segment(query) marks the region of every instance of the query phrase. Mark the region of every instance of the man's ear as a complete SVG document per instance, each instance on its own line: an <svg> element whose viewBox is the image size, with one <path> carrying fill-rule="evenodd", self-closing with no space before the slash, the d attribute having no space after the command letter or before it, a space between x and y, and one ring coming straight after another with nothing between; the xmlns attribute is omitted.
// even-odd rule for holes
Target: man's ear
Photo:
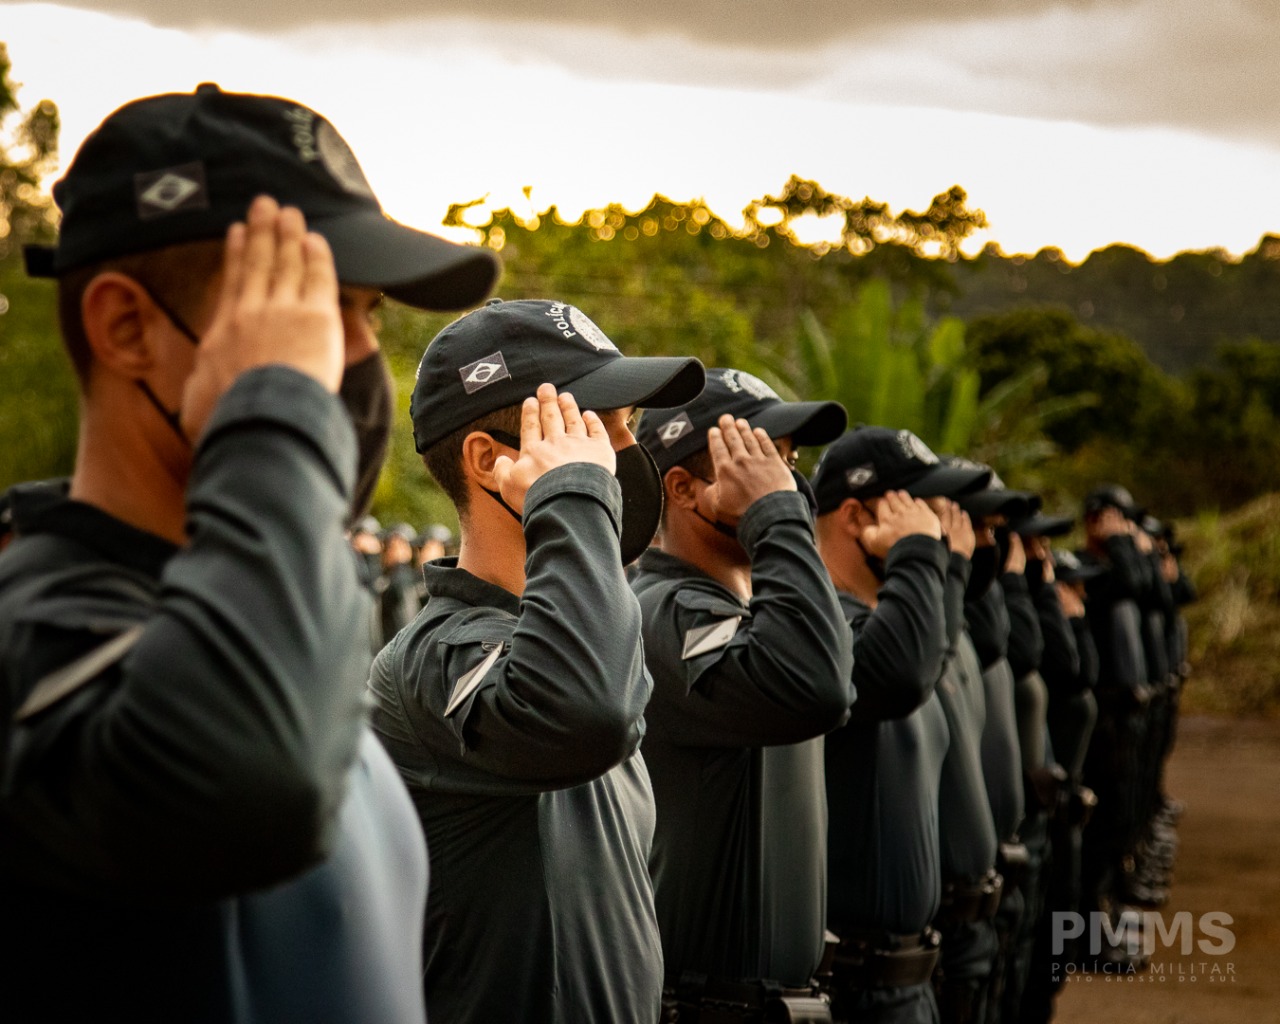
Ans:
<svg viewBox="0 0 1280 1024"><path fill-rule="evenodd" d="M668 470L663 479L666 493L666 499L669 505L688 510L697 508L697 490L696 486L697 478L682 466L675 466Z"/></svg>
<svg viewBox="0 0 1280 1024"><path fill-rule="evenodd" d="M846 498L835 511L842 529L851 536L855 538L860 537L865 529L875 523L876 519L866 505L856 498Z"/></svg>
<svg viewBox="0 0 1280 1024"><path fill-rule="evenodd" d="M81 314L86 337L97 365L115 374L132 379L144 377L156 364L155 346L159 331L163 326L164 316L141 285L130 277L113 270L95 276L86 287L82 295Z"/></svg>
<svg viewBox="0 0 1280 1024"><path fill-rule="evenodd" d="M518 457L518 452L500 443L483 431L473 431L463 439L461 454L461 466L463 474L466 478L486 490L497 490L498 486L493 471L498 456L505 454L514 459Z"/></svg>

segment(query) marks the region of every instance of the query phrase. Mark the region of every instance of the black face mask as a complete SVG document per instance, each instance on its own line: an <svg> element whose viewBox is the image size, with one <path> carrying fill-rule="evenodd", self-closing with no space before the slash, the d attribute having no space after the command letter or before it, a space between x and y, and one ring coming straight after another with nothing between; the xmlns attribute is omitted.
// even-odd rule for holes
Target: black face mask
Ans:
<svg viewBox="0 0 1280 1024"><path fill-rule="evenodd" d="M623 509L620 543L622 566L630 565L649 547L661 523L664 498L664 490L661 475L652 456L642 444L635 444L616 452L615 474L621 492ZM519 450L520 439L505 431L489 429L488 435L503 444ZM485 488L486 492L517 521L522 523L522 517L498 492Z"/></svg>
<svg viewBox="0 0 1280 1024"><path fill-rule="evenodd" d="M1045 563L1042 559L1027 557L1025 575L1029 588L1034 592L1043 587Z"/></svg>
<svg viewBox="0 0 1280 1024"><path fill-rule="evenodd" d="M1012 531L1010 527L1006 525L993 528L995 555L995 564L997 568L997 575L1005 572L1008 559L1011 552L1011 537Z"/></svg>
<svg viewBox="0 0 1280 1024"><path fill-rule="evenodd" d="M352 422L356 435L358 450L357 471L348 519L348 526L365 515L372 500L379 474L386 456L394 412L394 386L381 352L375 351L370 356L346 368L340 384L339 396Z"/></svg>
<svg viewBox="0 0 1280 1024"><path fill-rule="evenodd" d="M887 572L885 560L877 556L871 554L859 538L855 541L863 553L866 566L872 573L878 581L884 582L887 576Z"/></svg>
<svg viewBox="0 0 1280 1024"><path fill-rule="evenodd" d="M971 560L972 570L965 594L966 602L977 600L985 595L995 581L997 573L997 551L995 545L975 547Z"/></svg>

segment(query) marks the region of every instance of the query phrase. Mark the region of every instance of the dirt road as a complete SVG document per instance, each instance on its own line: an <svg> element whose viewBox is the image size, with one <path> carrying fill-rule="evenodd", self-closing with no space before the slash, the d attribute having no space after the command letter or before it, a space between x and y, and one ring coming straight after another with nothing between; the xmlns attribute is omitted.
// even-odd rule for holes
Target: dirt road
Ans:
<svg viewBox="0 0 1280 1024"><path fill-rule="evenodd" d="M1280 723L1195 718L1184 720L1169 770L1168 790L1188 807L1179 829L1181 846L1171 901L1162 912L1167 928L1179 911L1189 911L1197 926L1205 913L1229 913L1235 942L1229 953L1208 956L1195 947L1190 955L1182 955L1180 939L1172 949L1156 948L1150 972L1127 977L1073 975L1059 1000L1057 1021L1066 1024L1280 1024ZM1216 947L1226 944L1197 928L1194 937Z"/></svg>

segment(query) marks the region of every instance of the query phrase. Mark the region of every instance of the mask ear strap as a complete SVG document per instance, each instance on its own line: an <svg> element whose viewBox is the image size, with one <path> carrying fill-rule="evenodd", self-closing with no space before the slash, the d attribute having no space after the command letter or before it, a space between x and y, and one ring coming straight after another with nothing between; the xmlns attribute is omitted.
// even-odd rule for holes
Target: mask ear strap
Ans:
<svg viewBox="0 0 1280 1024"><path fill-rule="evenodd" d="M191 442L182 429L181 424L180 412L167 410L146 381L139 379L135 383L180 440L186 447L191 448Z"/></svg>
<svg viewBox="0 0 1280 1024"><path fill-rule="evenodd" d="M506 431L498 429L489 429L482 431L499 443L520 451L520 438ZM523 524L522 515L518 512L501 496L500 492L486 488L482 488L485 492L506 510L517 522Z"/></svg>
<svg viewBox="0 0 1280 1024"><path fill-rule="evenodd" d="M707 517L700 512L695 506L692 510L695 515L723 535L731 539L737 540L738 536L737 528L724 523ZM690 472L690 475L710 485L715 482L696 473Z"/></svg>

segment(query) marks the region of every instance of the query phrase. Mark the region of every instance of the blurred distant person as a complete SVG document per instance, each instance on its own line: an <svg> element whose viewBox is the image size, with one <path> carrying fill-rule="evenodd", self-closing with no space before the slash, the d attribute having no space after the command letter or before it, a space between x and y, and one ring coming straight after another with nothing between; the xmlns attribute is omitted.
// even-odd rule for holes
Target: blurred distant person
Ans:
<svg viewBox="0 0 1280 1024"><path fill-rule="evenodd" d="M417 535L409 524L399 523L383 533L382 578L380 609L382 635L387 642L418 615L420 604L417 584L420 575L414 565L413 543Z"/></svg>
<svg viewBox="0 0 1280 1024"><path fill-rule="evenodd" d="M948 470L918 438L906 431L864 426L849 432L826 448L812 478L818 504L817 539L853 635L853 682L857 695L848 723L825 737L825 770L828 807L828 925L840 940L832 965L833 1016L836 1020L886 1024L932 1024L938 1013L931 981L938 959L939 935L930 925L942 900L938 804L943 763L950 743L945 714L936 691L949 647L944 596L949 557L940 518L922 498L951 498L986 482L987 471ZM952 504L943 516L964 515Z"/></svg>

